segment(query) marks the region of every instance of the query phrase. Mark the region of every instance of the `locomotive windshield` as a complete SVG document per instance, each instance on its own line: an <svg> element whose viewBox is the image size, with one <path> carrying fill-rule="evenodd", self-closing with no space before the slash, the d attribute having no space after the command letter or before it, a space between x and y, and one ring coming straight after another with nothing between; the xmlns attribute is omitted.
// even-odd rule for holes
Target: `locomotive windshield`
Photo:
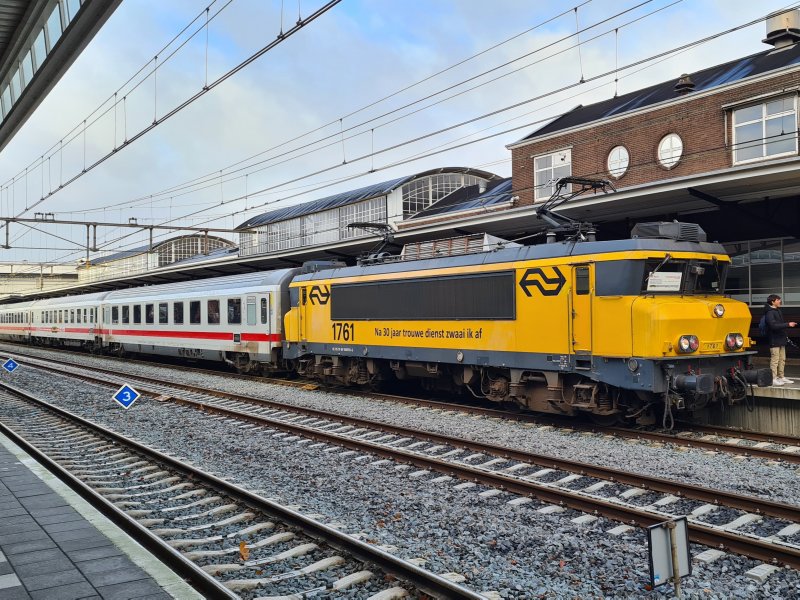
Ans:
<svg viewBox="0 0 800 600"><path fill-rule="evenodd" d="M727 262L720 262L714 259L704 260L675 258L669 255L659 258L640 260L605 261L596 263L596 294L602 296L653 294L686 294L711 295L724 294L728 266Z"/></svg>

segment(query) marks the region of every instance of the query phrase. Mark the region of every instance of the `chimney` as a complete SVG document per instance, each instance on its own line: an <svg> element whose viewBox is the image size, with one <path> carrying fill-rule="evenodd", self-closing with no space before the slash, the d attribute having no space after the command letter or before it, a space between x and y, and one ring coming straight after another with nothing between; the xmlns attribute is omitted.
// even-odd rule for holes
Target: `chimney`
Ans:
<svg viewBox="0 0 800 600"><path fill-rule="evenodd" d="M773 46L777 49L783 48L792 45L800 40L800 10L793 10L773 13L766 18L766 37L763 42Z"/></svg>
<svg viewBox="0 0 800 600"><path fill-rule="evenodd" d="M690 75L684 73L680 77L678 81L674 87L676 93L680 95L684 95L692 91L694 91L695 85L690 76Z"/></svg>

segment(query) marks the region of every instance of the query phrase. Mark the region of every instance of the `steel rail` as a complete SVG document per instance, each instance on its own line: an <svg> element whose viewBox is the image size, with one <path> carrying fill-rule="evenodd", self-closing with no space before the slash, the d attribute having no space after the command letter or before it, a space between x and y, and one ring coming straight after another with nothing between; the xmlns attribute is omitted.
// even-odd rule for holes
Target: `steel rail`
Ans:
<svg viewBox="0 0 800 600"><path fill-rule="evenodd" d="M193 385L159 381L160 385L235 401L249 402L257 405L376 430L381 432L416 438L438 444L444 444L507 459L529 463L546 468L551 468L667 494L675 494L682 497L800 523L800 506L792 505L676 481L577 461L459 438L437 433L323 411L245 395L208 389ZM285 422L260 415L255 415L195 400L170 396L168 400L208 412L214 412L241 419L255 420L262 423L267 422L276 428ZM141 381L144 385L136 385L142 391L161 396L165 390L148 386L147 382L154 382L150 377L130 375L126 376ZM117 387L106 380L87 374L67 373L71 376L102 385ZM297 426L292 432L305 434L318 430ZM66 372L45 366L50 370L62 373Z"/></svg>
<svg viewBox="0 0 800 600"><path fill-rule="evenodd" d="M597 433L621 438L665 443L723 453L777 460L800 464L800 453L793 454L775 450L727 444L723 442L682 437L675 434L611 426L588 425L571 420L567 422L551 416L513 412L489 408L375 392L367 392L345 388L331 388L320 385L322 389L352 396L378 399L432 408L465 412L472 414L540 425L550 425L582 432ZM695 430L730 438L749 439L791 446L800 446L800 437L702 425L691 425ZM236 378L300 388L321 384L311 381L298 382L290 380L241 375ZM213 370L181 366L180 370L225 377L224 373ZM77 366L66 361L19 353L20 356L71 366ZM126 363L133 363L164 368L171 366L147 361L133 361L125 359ZM120 374L112 370L94 367L86 367L97 371ZM123 360L117 357L106 357L106 359Z"/></svg>
<svg viewBox="0 0 800 600"><path fill-rule="evenodd" d="M91 505L162 562L205 596L214 598L239 599L238 595L232 592L192 562L185 558L181 554L134 519L61 466L44 452L0 421L0 432L24 450ZM2 387L15 393L19 392L1 382Z"/></svg>
<svg viewBox="0 0 800 600"><path fill-rule="evenodd" d="M642 509L591 496L584 493L526 480L501 473L484 470L366 441L348 438L307 427L197 401L172 397L168 400L199 408L206 412L228 416L264 425L314 440L339 446L414 465L418 467L477 482L527 497L533 496L544 502L565 506L586 513L604 516L613 520L645 527L661 522L666 517ZM692 521L689 527L689 540L711 547L722 548L766 562L780 563L800 570L800 548L787 544L732 533L721 528ZM760 499L742 498L750 511L761 503L769 503ZM796 515L797 507L772 503L771 511L783 507ZM73 375L80 378L94 379L104 385L113 385L106 381L82 375ZM155 390L150 393L163 394L163 390ZM643 481L643 476L635 475L638 481ZM723 493L713 490L709 490L718 496ZM213 394L227 395L221 391ZM673 481L672 492L676 488Z"/></svg>
<svg viewBox="0 0 800 600"><path fill-rule="evenodd" d="M482 600L483 596L367 543L363 542L272 501L136 441L131 439L62 408L51 404L5 382L0 382L0 389L5 389L24 399L110 439L143 455L163 464L224 493L252 508L270 514L284 522L302 530L311 537L322 540L329 545L345 552L363 562L373 564L404 581L411 583L419 589L436 597L471 600ZM95 495L94 491L47 457L47 461L55 468L55 474L65 473L80 487ZM122 513L126 521L132 522L136 529L145 532L155 541L159 539L128 516ZM227 592L226 598L238 598L226 588L222 588ZM121 512L105 499L105 504L112 506L116 512ZM42 452L36 450L37 454L45 456ZM181 555L170 548L173 554ZM15 438L21 439L19 435L13 434ZM36 449L26 442L27 447Z"/></svg>

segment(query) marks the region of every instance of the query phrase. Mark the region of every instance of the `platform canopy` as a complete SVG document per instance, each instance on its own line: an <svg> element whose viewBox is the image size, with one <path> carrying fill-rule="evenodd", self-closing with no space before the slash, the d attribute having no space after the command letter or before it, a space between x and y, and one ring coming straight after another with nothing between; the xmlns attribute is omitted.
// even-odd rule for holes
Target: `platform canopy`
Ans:
<svg viewBox="0 0 800 600"><path fill-rule="evenodd" d="M0 116L0 151L7 144L54 86L120 3L122 0L0 0Z"/></svg>

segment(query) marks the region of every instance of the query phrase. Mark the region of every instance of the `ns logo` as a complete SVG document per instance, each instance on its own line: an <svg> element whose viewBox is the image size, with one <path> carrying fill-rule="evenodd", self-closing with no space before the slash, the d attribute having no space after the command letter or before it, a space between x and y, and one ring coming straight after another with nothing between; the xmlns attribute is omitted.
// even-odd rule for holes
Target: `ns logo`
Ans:
<svg viewBox="0 0 800 600"><path fill-rule="evenodd" d="M314 285L311 289L308 296L310 301L311 301L312 305L325 305L329 302L330 296L330 290L328 286L324 286Z"/></svg>
<svg viewBox="0 0 800 600"><path fill-rule="evenodd" d="M527 297L532 297L531 287L538 289L539 293L544 296L557 296L560 292L567 280L558 267L551 267L552 275L547 276L542 268L531 268L526 270L518 284Z"/></svg>

